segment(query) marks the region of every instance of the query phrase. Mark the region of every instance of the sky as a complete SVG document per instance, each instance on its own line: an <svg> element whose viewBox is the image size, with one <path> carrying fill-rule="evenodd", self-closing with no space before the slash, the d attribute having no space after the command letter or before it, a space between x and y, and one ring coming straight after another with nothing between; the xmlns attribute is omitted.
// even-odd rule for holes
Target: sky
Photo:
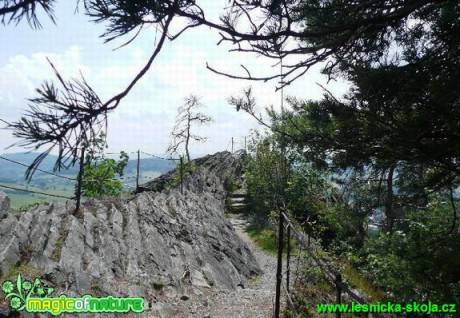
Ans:
<svg viewBox="0 0 460 318"><path fill-rule="evenodd" d="M243 89L251 85L260 111L272 105L278 110L281 103L281 93L275 91L276 81L264 83L230 79L213 73L206 69L206 63L222 71L242 74L240 64L246 64L256 75L271 74L280 67L273 68L274 61L260 56L227 51L232 48L227 45L216 45L219 40L219 35L207 27L190 29L173 42L167 42L147 74L137 84L116 110L109 113L107 139L109 152L117 153L122 150L130 152L140 151L165 157L178 107L182 105L186 97L192 94L200 97L206 113L214 119L210 125L196 129L197 133L210 139L205 143L195 143L191 145L192 156L196 156L229 150L232 137L236 148L243 148L245 136L249 138L251 129L262 129L253 118L243 112L237 112L227 103L228 97L241 95ZM115 50L123 41L105 43L100 36L104 31L104 24L94 24L81 10L75 14L76 1L58 0L55 8L56 26L45 16L39 16L43 27L38 30L32 29L24 20L18 25L0 25L0 119L10 122L18 121L28 108L28 99L36 97L35 90L46 80L56 80L46 59L50 59L65 79L81 78L81 73L103 101L124 90L148 59L160 34L154 29L145 29L135 41L123 48ZM284 96L294 96L305 100L321 98L324 93L318 82L339 97L348 90L345 82L327 83L327 78L321 74L319 65L285 89ZM10 130L0 129L0 153L27 151L17 146L7 148L17 141ZM204 1L209 17L217 17L222 6L229 1ZM0 123L0 128L5 128L4 124Z"/></svg>

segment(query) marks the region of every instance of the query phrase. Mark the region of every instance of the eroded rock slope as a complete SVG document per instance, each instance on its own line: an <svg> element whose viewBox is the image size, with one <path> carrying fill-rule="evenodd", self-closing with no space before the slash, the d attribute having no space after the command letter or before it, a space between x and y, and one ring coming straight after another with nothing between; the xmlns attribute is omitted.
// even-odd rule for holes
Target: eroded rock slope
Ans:
<svg viewBox="0 0 460 318"><path fill-rule="evenodd" d="M216 175L215 171L224 171L230 176L237 171L236 155L219 153L220 168L210 169L204 165L199 165L196 173L186 176L183 195L178 188L164 189L160 192L147 191L129 197L92 200L85 203L77 214L73 214L75 207L73 202L45 205L21 214L11 214L7 196L0 195L0 263L4 279L13 273L19 271L26 275L37 275L56 288L55 294L79 295L83 294L146 297L146 317L156 317L154 310L156 300L160 297L179 298L211 288L232 289L245 285L249 277L260 272L259 266L245 243L236 235L234 230L223 214L226 195L221 176Z"/></svg>

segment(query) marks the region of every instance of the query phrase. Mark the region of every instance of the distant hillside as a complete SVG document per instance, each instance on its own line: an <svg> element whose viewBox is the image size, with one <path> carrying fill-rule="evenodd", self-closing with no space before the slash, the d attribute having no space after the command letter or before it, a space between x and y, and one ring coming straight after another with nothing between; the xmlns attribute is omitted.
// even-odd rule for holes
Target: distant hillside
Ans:
<svg viewBox="0 0 460 318"><path fill-rule="evenodd" d="M23 179L25 171L28 168L0 158L0 181L15 181ZM149 172L164 173L174 168L174 162L166 160L152 158L140 160L140 166L141 172ZM2 157L28 165L31 164L38 155L38 153L10 153L1 155ZM56 160L57 156L53 155L49 155L43 161L39 168L46 171L52 171ZM135 174L137 167L137 159L130 159L125 170L125 174ZM77 165L67 170L61 170L58 174L75 176L78 172L78 165ZM42 177L44 174L37 171L34 178Z"/></svg>
<svg viewBox="0 0 460 318"><path fill-rule="evenodd" d="M0 162L0 191L6 192L11 200L11 206L15 209L37 202L43 202L62 201L62 198L26 192L16 189L24 189L54 195L69 197L74 195L76 181L63 178L60 178L37 171L34 175L31 182L25 182L24 175L27 167L14 163L3 158L30 165L39 153L11 153L1 155ZM147 182L174 168L174 162L160 159L140 159L140 182ZM135 189L136 182L137 160L137 156L133 156L126 167L123 179L123 186L126 191L131 191ZM45 171L52 172L57 156L53 155L49 155L38 168ZM55 173L75 179L78 173L79 167L77 165L67 170L62 170Z"/></svg>
<svg viewBox="0 0 460 318"><path fill-rule="evenodd" d="M147 159L140 159L140 171L153 171L158 172L162 174L171 170L175 167L174 161L158 159L152 158ZM127 167L125 169L126 174L134 174L137 169L137 159L129 160Z"/></svg>

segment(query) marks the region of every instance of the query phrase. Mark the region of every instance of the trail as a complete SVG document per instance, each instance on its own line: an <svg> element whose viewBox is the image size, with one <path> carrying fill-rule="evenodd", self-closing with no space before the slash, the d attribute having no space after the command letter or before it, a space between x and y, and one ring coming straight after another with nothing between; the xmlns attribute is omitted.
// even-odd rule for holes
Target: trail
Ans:
<svg viewBox="0 0 460 318"><path fill-rule="evenodd" d="M271 255L261 250L249 236L246 230L248 223L241 214L228 215L229 220L233 225L238 236L246 243L253 253L263 271L262 275L253 278L246 286L240 287L236 290L213 290L197 298L194 297L177 305L181 307L180 311L168 317L180 318L190 317L197 318L269 318L273 316L273 310L275 295L276 273L277 260L275 255Z"/></svg>
<svg viewBox="0 0 460 318"><path fill-rule="evenodd" d="M273 310L275 295L276 273L277 261L275 256L262 251L250 237L246 231L248 223L241 215L232 215L229 219L233 225L237 234L249 247L253 253L263 272L263 274L255 278L244 288L233 291L223 291L217 292L214 296L208 313L203 313L208 315L208 317L237 318L267 318L273 316Z"/></svg>

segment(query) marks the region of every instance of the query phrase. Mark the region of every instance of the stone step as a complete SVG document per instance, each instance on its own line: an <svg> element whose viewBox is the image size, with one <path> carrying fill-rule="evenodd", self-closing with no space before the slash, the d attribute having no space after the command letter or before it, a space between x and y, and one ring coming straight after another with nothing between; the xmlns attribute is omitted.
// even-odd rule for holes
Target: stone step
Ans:
<svg viewBox="0 0 460 318"><path fill-rule="evenodd" d="M247 206L246 202L247 198L247 195L245 190L241 189L237 191L232 193L228 193L228 209L233 212L242 213L246 210Z"/></svg>
<svg viewBox="0 0 460 318"><path fill-rule="evenodd" d="M233 212L244 212L245 209L246 211L247 205L244 203L231 203L233 204L229 204L228 209Z"/></svg>
<svg viewBox="0 0 460 318"><path fill-rule="evenodd" d="M230 207L244 207L248 206L244 203L234 203L230 204Z"/></svg>
<svg viewBox="0 0 460 318"><path fill-rule="evenodd" d="M246 201L246 198L234 198L230 197L229 200L230 198L230 202L235 203L242 203Z"/></svg>
<svg viewBox="0 0 460 318"><path fill-rule="evenodd" d="M246 198L247 196L247 194L245 193L231 193L230 192L229 197L236 198Z"/></svg>

